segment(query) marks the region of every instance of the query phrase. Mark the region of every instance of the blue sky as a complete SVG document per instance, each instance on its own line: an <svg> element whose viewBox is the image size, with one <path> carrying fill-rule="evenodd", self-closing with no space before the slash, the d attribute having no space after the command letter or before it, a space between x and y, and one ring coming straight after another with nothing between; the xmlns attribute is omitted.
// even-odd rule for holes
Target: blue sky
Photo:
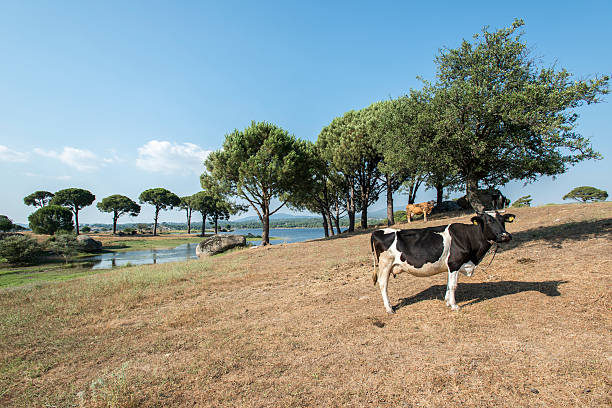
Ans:
<svg viewBox="0 0 612 408"><path fill-rule="evenodd" d="M434 58L441 47L454 47L487 25L494 29L508 26L516 17L525 19L524 38L543 65L568 68L579 79L612 72L612 56L610 52L612 1L570 2L376 2L155 2L100 2L0 1L0 178L1 182L0 213L24 224L34 208L23 205L23 197L36 190L56 191L68 187L87 188L99 199L112 194L124 194L135 200L144 189L163 186L181 196L198 192L203 159L209 151L220 149L226 133L247 127L252 120L273 122L303 139L315 140L321 129L347 110L362 108L376 101L396 97L421 86L416 77L435 78ZM598 162L583 162L555 180L547 177L524 187L521 182L512 182L502 190L512 199L531 193L535 204L561 202L561 196L577 185L592 185L612 192L612 106L608 97L605 103L580 109L579 130L605 158ZM80 212L80 223L111 222L108 214L98 212L94 205ZM152 209L146 205L138 218L123 217L119 222L152 222ZM182 221L185 215L177 210L161 214L160 221ZM422 189L417 200L431 200L436 193ZM407 197L398 195L395 206L404 207Z"/></svg>

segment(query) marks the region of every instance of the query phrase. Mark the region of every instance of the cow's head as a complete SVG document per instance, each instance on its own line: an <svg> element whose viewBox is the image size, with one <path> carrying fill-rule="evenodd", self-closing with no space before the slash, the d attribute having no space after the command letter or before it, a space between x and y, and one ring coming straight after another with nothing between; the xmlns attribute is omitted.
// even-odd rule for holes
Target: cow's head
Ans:
<svg viewBox="0 0 612 408"><path fill-rule="evenodd" d="M512 237L505 229L505 222L513 222L515 215L511 214L506 214L502 215L496 211L493 213L479 213L471 219L472 223L479 225L485 238L489 241L493 241L499 243L511 241Z"/></svg>

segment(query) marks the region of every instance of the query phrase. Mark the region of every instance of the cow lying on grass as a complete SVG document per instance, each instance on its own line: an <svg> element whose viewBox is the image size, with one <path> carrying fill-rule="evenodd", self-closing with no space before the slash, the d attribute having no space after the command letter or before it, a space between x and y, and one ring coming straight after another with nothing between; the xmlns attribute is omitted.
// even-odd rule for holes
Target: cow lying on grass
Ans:
<svg viewBox="0 0 612 408"><path fill-rule="evenodd" d="M406 214L408 222L412 222L412 216L415 215L423 214L425 223L427 220L427 215L431 213L434 207L435 203L434 201L425 202L416 204L408 204L406 207Z"/></svg>
<svg viewBox="0 0 612 408"><path fill-rule="evenodd" d="M374 231L371 236L371 247L374 258L374 272L372 276L375 285L378 281L386 312L395 313L390 305L387 293L387 285L390 274L395 275L404 271L419 277L427 277L448 271L448 280L445 298L446 304L453 310L459 310L455 300L458 273L461 272L470 277L476 267L490 249L493 243L509 242L512 236L505 230L505 222L512 222L516 216L512 214L501 215L497 211L491 214L481 213L471 218L473 225L458 223L430 228L401 230L389 228Z"/></svg>

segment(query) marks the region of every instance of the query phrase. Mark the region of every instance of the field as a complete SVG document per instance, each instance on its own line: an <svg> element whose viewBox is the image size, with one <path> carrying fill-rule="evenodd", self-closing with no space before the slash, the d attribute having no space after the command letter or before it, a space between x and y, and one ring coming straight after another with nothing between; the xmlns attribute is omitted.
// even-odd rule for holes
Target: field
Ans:
<svg viewBox="0 0 612 408"><path fill-rule="evenodd" d="M123 268L65 281L0 289L0 406L61 406L160 407L164 406L259 407L345 406L418 407L465 406L492 407L610 406L612 402L612 203L513 209L518 219L507 227L515 239L500 250L490 267L476 271L472 278L460 277L456 297L462 309L453 313L443 303L446 277L416 278L404 274L390 281L390 298L398 313L386 315L378 288L371 285L372 260L367 233L311 242L242 250L202 261ZM469 221L469 215L457 218L433 219L428 225ZM414 222L411 227L422 227L424 222Z"/></svg>

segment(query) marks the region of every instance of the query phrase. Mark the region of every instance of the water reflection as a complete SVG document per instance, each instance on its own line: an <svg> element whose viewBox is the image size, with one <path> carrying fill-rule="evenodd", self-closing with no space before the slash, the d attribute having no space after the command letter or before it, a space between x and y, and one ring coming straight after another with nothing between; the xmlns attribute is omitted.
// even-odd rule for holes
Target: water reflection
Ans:
<svg viewBox="0 0 612 408"><path fill-rule="evenodd" d="M198 243L187 243L174 248L164 249L155 249L135 251L117 252L111 252L85 258L79 259L79 263L91 264L92 269L109 269L122 266L130 265L157 264L182 261L196 258L195 250ZM270 236L276 238L270 243L275 244L299 242L323 237L323 229L299 228L293 228L291 229L270 229ZM246 235L250 233L254 235L261 235L262 231L254 229L239 229L229 233L236 234ZM252 245L260 245L261 240L248 242Z"/></svg>
<svg viewBox="0 0 612 408"><path fill-rule="evenodd" d="M195 251L197 243L190 243L167 249L154 249L138 251L116 252L105 253L98 255L81 259L80 262L92 263L92 269L108 269L120 266L132 265L153 264L182 261L196 258Z"/></svg>

